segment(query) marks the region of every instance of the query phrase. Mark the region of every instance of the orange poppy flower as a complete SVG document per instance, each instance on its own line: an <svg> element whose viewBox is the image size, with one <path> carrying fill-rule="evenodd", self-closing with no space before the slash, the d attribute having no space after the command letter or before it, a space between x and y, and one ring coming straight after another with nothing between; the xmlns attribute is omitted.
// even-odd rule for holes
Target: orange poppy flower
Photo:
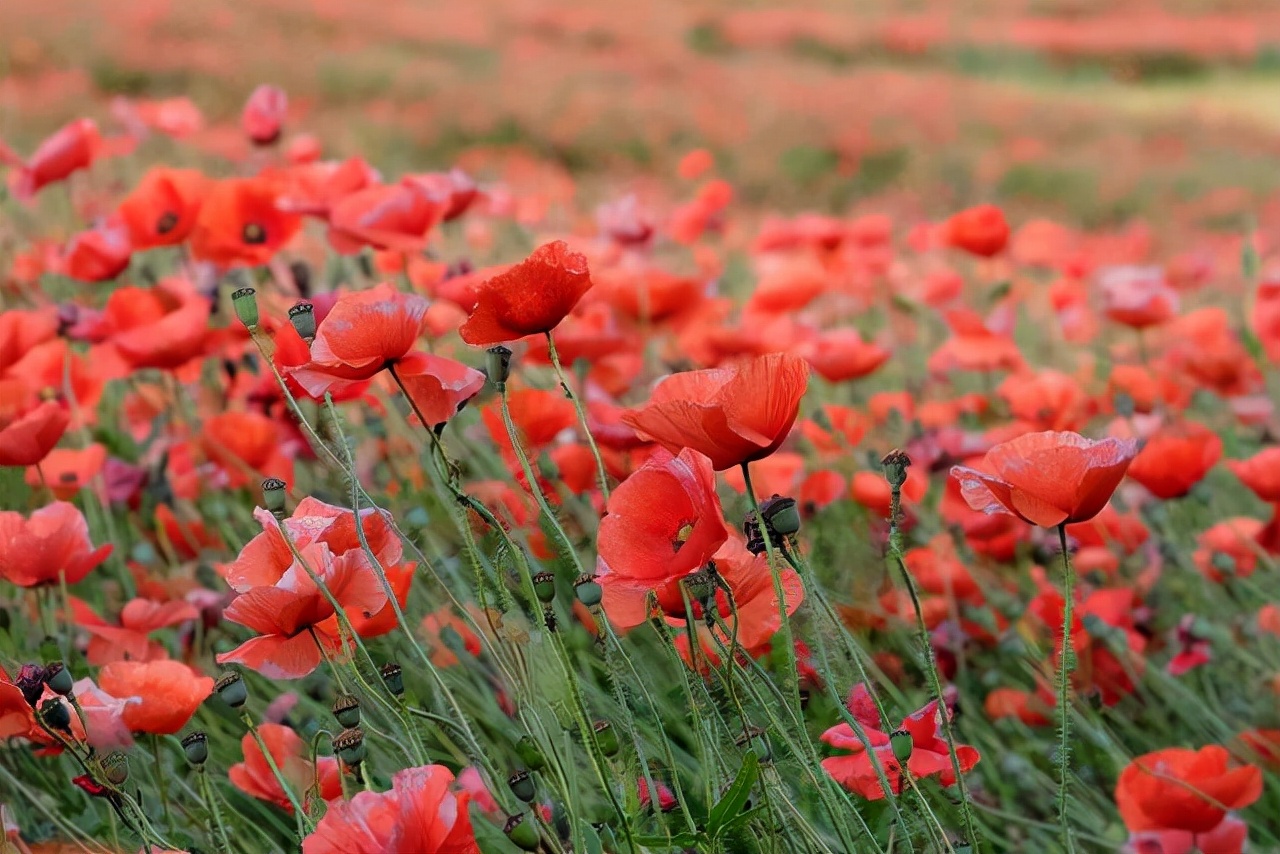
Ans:
<svg viewBox="0 0 1280 854"><path fill-rule="evenodd" d="M164 279L154 288L123 287L114 291L108 299L103 316L103 324L109 331L109 341L127 365L135 369L152 368L174 370L182 367L203 353L206 344L207 328L211 307L207 299L198 294L191 283L182 279Z"/></svg>
<svg viewBox="0 0 1280 854"><path fill-rule="evenodd" d="M592 284L585 256L572 251L563 241L554 241L538 248L526 260L480 285L475 307L458 332L468 344L481 346L516 340L528 335L550 332L568 315Z"/></svg>
<svg viewBox="0 0 1280 854"><path fill-rule="evenodd" d="M0 379L0 466L29 466L38 464L49 454L65 432L70 421L69 410L60 402L53 399L34 404L33 396L24 382L14 379Z"/></svg>
<svg viewBox="0 0 1280 854"><path fill-rule="evenodd" d="M175 245L184 241L195 226L209 182L202 173L196 170L155 167L147 172L132 191L120 203L118 213L128 229L130 240L135 250L143 250L159 246Z"/></svg>
<svg viewBox="0 0 1280 854"><path fill-rule="evenodd" d="M1131 831L1182 830L1197 834L1211 831L1221 823L1229 810L1241 809L1256 801L1262 793L1262 773L1256 766L1245 764L1232 767L1229 752L1220 745L1208 745L1197 750L1168 748L1137 757L1121 771L1116 785L1115 796L1122 819Z"/></svg>
<svg viewBox="0 0 1280 854"><path fill-rule="evenodd" d="M887 518L891 510L892 495L890 486L882 472L860 471L855 474L851 481L851 496L854 501L867 509L880 518ZM928 488L928 476L913 469L908 469L907 478L903 485L901 494L906 510L917 504L924 498Z"/></svg>
<svg viewBox="0 0 1280 854"><path fill-rule="evenodd" d="M984 702L984 713L993 720L1015 717L1028 726L1033 727L1048 726L1051 722L1050 715L1057 699L1047 686L1040 686L1035 693L1013 688L997 688L989 693Z"/></svg>
<svg viewBox="0 0 1280 854"><path fill-rule="evenodd" d="M1035 525L1050 527L1092 519L1106 505L1137 453L1137 441L1110 438L1094 442L1071 432L1041 432L1026 434L993 447L982 459L981 470L957 465L951 469L951 476L959 481L964 499L973 509L988 513L1007 513Z"/></svg>
<svg viewBox="0 0 1280 854"><path fill-rule="evenodd" d="M146 662L120 661L108 664L99 672L98 685L114 698L128 700L123 713L124 722L131 731L162 735L174 734L184 727L201 704L213 692L214 680L179 662L168 660Z"/></svg>
<svg viewBox="0 0 1280 854"><path fill-rule="evenodd" d="M267 84L261 84L253 90L245 104L241 116L241 127L248 138L256 145L269 145L279 138L288 109L288 95L279 87Z"/></svg>
<svg viewBox="0 0 1280 854"><path fill-rule="evenodd" d="M85 282L100 282L112 280L121 274L129 265L133 249L127 227L122 220L113 219L95 228L81 232L70 240L64 250L58 266L61 272L68 277Z"/></svg>
<svg viewBox="0 0 1280 854"><path fill-rule="evenodd" d="M26 587L58 584L63 579L69 585L77 583L106 559L113 549L112 543L93 548L85 518L74 505L59 500L32 512L26 519L20 512L0 511L0 576L19 586Z"/></svg>
<svg viewBox="0 0 1280 854"><path fill-rule="evenodd" d="M1271 503L1280 503L1280 447L1268 447L1246 460L1227 460L1226 465L1239 480L1262 500Z"/></svg>
<svg viewBox="0 0 1280 854"><path fill-rule="evenodd" d="M47 486L58 500L68 501L101 472L106 460L106 447L100 444L94 443L83 449L54 449L44 458L39 467L32 466L27 469L24 481L33 488Z"/></svg>
<svg viewBox="0 0 1280 854"><path fill-rule="evenodd" d="M277 203L283 185L274 180L260 177L219 180L211 184L190 236L191 253L197 259L228 267L265 265L297 233L301 225L301 217L281 209Z"/></svg>
<svg viewBox="0 0 1280 854"><path fill-rule="evenodd" d="M288 482L292 481L293 463L284 453L281 431L276 421L258 413L233 411L217 413L203 421L201 446L209 459L219 465L227 474L227 486L234 489L256 483L266 476L278 477Z"/></svg>
<svg viewBox="0 0 1280 854"><path fill-rule="evenodd" d="M820 376L833 383L866 377L878 370L892 356L889 351L875 344L866 342L856 330L849 329L829 330L803 343L795 349L796 354L805 359Z"/></svg>
<svg viewBox="0 0 1280 854"><path fill-rule="evenodd" d="M415 413L427 422L424 426L437 431L483 389L486 379L482 372L454 360L437 355L417 352L410 354L399 362L396 369L401 385L413 404Z"/></svg>
<svg viewBox="0 0 1280 854"><path fill-rule="evenodd" d="M552 443L560 433L573 428L577 420L573 404L557 391L537 389L521 389L507 392L507 400L512 420L527 450L535 451ZM482 411L482 419L492 439L506 459L513 460L515 455L502 418L499 404L495 402L484 407Z"/></svg>
<svg viewBox="0 0 1280 854"><path fill-rule="evenodd" d="M45 309L24 310L12 309L0 312L0 376L4 374L27 353L35 347L52 339L58 334L59 322L57 310L52 307Z"/></svg>
<svg viewBox="0 0 1280 854"><path fill-rule="evenodd" d="M946 245L961 249L979 257L990 258L1003 250L1009 239L1010 228L1001 210L994 205L984 204L956 213L947 222L944 229Z"/></svg>
<svg viewBox="0 0 1280 854"><path fill-rule="evenodd" d="M655 441L675 453L688 446L710 458L716 471L768 457L785 441L798 413L799 404L808 386L808 364L796 356L777 352L721 368L673 374L658 383L645 406L628 412L622 419L642 437Z"/></svg>
<svg viewBox="0 0 1280 854"><path fill-rule="evenodd" d="M1184 496L1202 479L1222 455L1222 440L1215 432L1197 422L1185 422L1178 426L1161 429L1148 439L1128 469L1128 475L1158 498L1167 500Z"/></svg>
<svg viewBox="0 0 1280 854"><path fill-rule="evenodd" d="M399 292L390 283L382 283L366 291L344 292L318 326L316 337L310 348L311 360L306 364L292 369L290 374L310 395L319 398L331 387L368 379L406 357L424 330L428 301L421 296Z"/></svg>
<svg viewBox="0 0 1280 854"><path fill-rule="evenodd" d="M803 513L811 515L833 503L843 496L846 488L845 478L836 471L828 470L820 470L812 473L801 482L797 499Z"/></svg>
<svg viewBox="0 0 1280 854"><path fill-rule="evenodd" d="M870 420L863 414L850 407L833 404L825 404L820 409L821 415L802 421L800 427L802 435L811 442L821 454L843 454L859 445L871 426Z"/></svg>
<svg viewBox="0 0 1280 854"><path fill-rule="evenodd" d="M29 198L45 186L61 181L80 169L88 168L103 150L103 144L96 123L89 119L83 118L70 122L42 142L27 161L21 164L11 179L15 195L21 199Z"/></svg>
<svg viewBox="0 0 1280 854"><path fill-rule="evenodd" d="M296 793L309 793L318 781L319 797L323 800L330 801L342 797L342 784L337 759L333 757L318 757L314 765L308 758L309 746L296 732L284 725L269 722L258 725L257 731L272 759L292 791ZM244 761L233 765L227 771L231 783L247 795L273 804L289 813L293 811L291 802L253 734L246 732L241 741ZM304 810L310 805L303 802Z"/></svg>
<svg viewBox="0 0 1280 854"><path fill-rule="evenodd" d="M593 295L606 301L625 318L652 323L667 321L700 305L706 296L706 284L693 277L679 276L656 267L636 269L618 267L592 275L596 283Z"/></svg>
<svg viewBox="0 0 1280 854"><path fill-rule="evenodd" d="M481 854L473 831L468 811L469 793L453 791L454 773L442 765L430 765L401 770L393 776L391 790L382 792L364 791L349 800L334 800L316 827L302 842L302 854L351 854L357 852L448 852L452 854Z"/></svg>
<svg viewBox="0 0 1280 854"><path fill-rule="evenodd" d="M798 482L803 474L806 462L804 456L798 453L780 451L758 462L752 469L752 480L757 499L762 501L773 495L791 496L795 492ZM725 483L734 491L745 494L745 479L740 469L728 469L724 476Z"/></svg>
<svg viewBox="0 0 1280 854"><path fill-rule="evenodd" d="M418 253L426 247L429 231L443 219L446 201L429 193L419 184L404 181L398 184L369 187L347 195L333 203L329 211L329 243L340 253L353 254L366 247L403 253Z"/></svg>

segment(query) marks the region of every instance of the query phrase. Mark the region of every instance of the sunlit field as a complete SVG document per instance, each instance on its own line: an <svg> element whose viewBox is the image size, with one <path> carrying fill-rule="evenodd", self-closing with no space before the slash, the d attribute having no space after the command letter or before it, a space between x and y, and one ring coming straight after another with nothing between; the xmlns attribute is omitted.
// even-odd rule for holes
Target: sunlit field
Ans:
<svg viewBox="0 0 1280 854"><path fill-rule="evenodd" d="M1280 8L1267 0L808 0L796 3L269 0L7 0L0 10L0 852L713 854L1250 853L1280 852Z"/></svg>

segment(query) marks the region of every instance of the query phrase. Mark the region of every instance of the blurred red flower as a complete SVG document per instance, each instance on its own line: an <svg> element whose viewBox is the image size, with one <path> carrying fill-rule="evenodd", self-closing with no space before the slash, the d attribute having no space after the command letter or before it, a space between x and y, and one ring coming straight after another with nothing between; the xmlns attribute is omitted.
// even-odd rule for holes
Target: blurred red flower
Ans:
<svg viewBox="0 0 1280 854"><path fill-rule="evenodd" d="M996 205L984 204L961 211L952 216L945 225L945 238L947 245L964 250L978 257L988 258L1000 253L1008 242L1010 229L1002 211Z"/></svg>
<svg viewBox="0 0 1280 854"><path fill-rule="evenodd" d="M225 179L213 182L209 188L190 237L191 254L197 259L228 267L259 266L267 263L300 230L301 220L298 215L284 210L277 204L283 185L277 181L266 177Z"/></svg>
<svg viewBox="0 0 1280 854"><path fill-rule="evenodd" d="M1122 819L1130 831L1181 830L1196 834L1210 832L1221 823L1229 811L1244 808L1258 799L1262 792L1262 772L1255 765L1232 765L1227 749L1218 745L1208 745L1199 749L1167 748L1137 757L1122 770L1116 785L1115 796Z"/></svg>
<svg viewBox="0 0 1280 854"><path fill-rule="evenodd" d="M154 167L147 172L135 187L120 203L118 213L128 229L130 241L135 250L178 244L184 241L194 228L210 182L197 170Z"/></svg>
<svg viewBox="0 0 1280 854"><path fill-rule="evenodd" d="M103 150L103 142L95 122L85 117L72 121L44 140L25 162L19 162L10 179L15 195L21 199L29 198L45 186L61 181L80 169L88 168Z"/></svg>
<svg viewBox="0 0 1280 854"><path fill-rule="evenodd" d="M241 115L241 126L247 137L256 145L269 145L279 138L288 109L288 96L281 88L267 84L261 84L253 90L246 102Z"/></svg>
<svg viewBox="0 0 1280 854"><path fill-rule="evenodd" d="M180 662L163 659L149 662L121 661L109 663L99 672L98 681L99 687L113 697L128 701L122 714L129 731L163 735L175 734L184 727L200 705L213 692L214 680Z"/></svg>
<svg viewBox="0 0 1280 854"><path fill-rule="evenodd" d="M1222 455L1222 441L1216 433L1203 425L1195 422L1186 422L1161 429L1148 438L1128 469L1128 475L1158 498L1166 500L1184 496L1201 481Z"/></svg>
<svg viewBox="0 0 1280 854"><path fill-rule="evenodd" d="M83 515L74 505L59 500L34 511L28 518L15 511L0 511L0 576L12 583L24 587L77 583L107 558L114 546L108 543L94 548L90 539L88 525Z"/></svg>
<svg viewBox="0 0 1280 854"><path fill-rule="evenodd" d="M314 765L307 759L308 745L289 727L274 723L262 723L256 728L272 759L293 792L301 794L309 791L318 784L319 797L327 802L343 796L338 759L331 757L318 757ZM241 741L244 761L233 765L228 769L228 776L232 784L249 796L274 804L287 812L292 813L292 805L253 734L246 732Z"/></svg>

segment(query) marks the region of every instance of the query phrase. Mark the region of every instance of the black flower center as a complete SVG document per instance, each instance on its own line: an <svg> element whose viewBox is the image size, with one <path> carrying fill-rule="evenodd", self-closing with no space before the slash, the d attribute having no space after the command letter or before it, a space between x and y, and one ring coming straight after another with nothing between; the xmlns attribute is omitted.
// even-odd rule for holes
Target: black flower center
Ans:
<svg viewBox="0 0 1280 854"><path fill-rule="evenodd" d="M242 236L245 243L252 245L259 245L265 243L267 237L265 229L258 223L247 223L243 229Z"/></svg>
<svg viewBox="0 0 1280 854"><path fill-rule="evenodd" d="M178 216L172 212L165 212L157 221L156 226L156 230L159 235L165 235L172 231L178 225Z"/></svg>

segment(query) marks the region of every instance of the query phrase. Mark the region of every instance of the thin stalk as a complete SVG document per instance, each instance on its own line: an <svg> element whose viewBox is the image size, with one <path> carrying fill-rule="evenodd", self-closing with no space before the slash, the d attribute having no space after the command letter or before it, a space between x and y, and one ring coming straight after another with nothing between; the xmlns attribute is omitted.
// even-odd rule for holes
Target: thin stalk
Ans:
<svg viewBox="0 0 1280 854"><path fill-rule="evenodd" d="M607 474L601 454L589 426L584 403L578 395L574 393L563 370L552 334L549 330L546 334L549 356L557 377L567 397L573 401L580 425L596 462L598 478L603 498L607 503L610 497Z"/></svg>
<svg viewBox="0 0 1280 854"><path fill-rule="evenodd" d="M1074 571L1070 560L1065 522L1058 526L1064 573L1063 588L1064 601L1063 612L1063 636L1058 681L1059 731L1060 739L1058 760L1059 772L1059 788L1057 802L1060 831L1060 840L1066 852L1075 852L1069 813L1070 731L1071 673L1076 662L1071 633L1073 625L1074 587Z"/></svg>

